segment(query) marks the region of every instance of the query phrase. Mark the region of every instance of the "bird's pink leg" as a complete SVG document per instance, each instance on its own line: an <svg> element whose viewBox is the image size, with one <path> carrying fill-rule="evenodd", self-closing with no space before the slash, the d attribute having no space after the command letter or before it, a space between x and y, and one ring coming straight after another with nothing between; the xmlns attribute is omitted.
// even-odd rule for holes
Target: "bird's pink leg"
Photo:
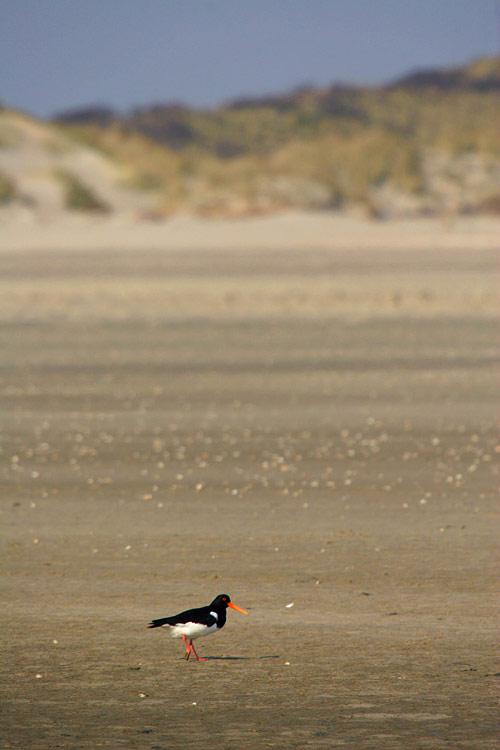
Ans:
<svg viewBox="0 0 500 750"><path fill-rule="evenodd" d="M207 658L198 656L193 645L192 640L190 640L189 644L191 649L195 656L197 660L198 661L207 660Z"/></svg>
<svg viewBox="0 0 500 750"><path fill-rule="evenodd" d="M196 656L196 652L194 652L194 648L192 646L192 642L190 643L189 644L186 637L183 633L182 637L186 646L186 652L184 656L185 660L189 660L191 649L192 649Z"/></svg>

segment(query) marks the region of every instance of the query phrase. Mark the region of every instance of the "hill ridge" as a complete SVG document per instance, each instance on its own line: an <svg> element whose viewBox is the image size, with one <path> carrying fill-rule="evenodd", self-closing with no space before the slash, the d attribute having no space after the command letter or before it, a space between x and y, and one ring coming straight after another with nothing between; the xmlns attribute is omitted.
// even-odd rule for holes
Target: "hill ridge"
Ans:
<svg viewBox="0 0 500 750"><path fill-rule="evenodd" d="M265 214L288 209L313 210L346 210L360 205L367 214L380 218L455 213L500 212L500 140L497 127L500 120L500 58L483 58L461 67L414 72L382 87L356 87L337 84L324 88L304 86L284 94L238 100L214 109L194 109L176 103L155 104L120 115L103 104L64 114L50 122L37 122L47 133L35 146L21 120L14 124L10 113L0 113L0 167L0 199L4 204L40 202L40 194L19 167L30 151L45 149L44 166L46 181L59 180L59 200L52 199L52 207L99 212L126 210L142 217L155 218L181 212L224 217ZM22 130L17 146L9 144L8 128ZM108 173L100 182L95 170ZM87 164L94 161L94 173Z"/></svg>

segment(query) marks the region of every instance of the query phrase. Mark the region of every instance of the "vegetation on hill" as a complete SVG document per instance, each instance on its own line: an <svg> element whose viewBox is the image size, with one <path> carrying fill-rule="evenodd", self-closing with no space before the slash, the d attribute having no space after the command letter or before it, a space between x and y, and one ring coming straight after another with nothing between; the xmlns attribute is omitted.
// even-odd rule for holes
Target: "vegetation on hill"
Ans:
<svg viewBox="0 0 500 750"><path fill-rule="evenodd" d="M16 194L15 186L13 181L8 176L1 172L0 173L0 205L10 203L14 198Z"/></svg>
<svg viewBox="0 0 500 750"><path fill-rule="evenodd" d="M66 209L87 212L104 214L109 212L109 206L87 186L72 174L62 170L57 170L56 176L62 184L64 191L64 200Z"/></svg>
<svg viewBox="0 0 500 750"><path fill-rule="evenodd" d="M264 213L286 208L331 209L360 203L374 216L487 210L497 212L500 200L500 59L489 57L462 68L415 72L385 87L366 88L335 85L325 89L306 87L287 94L235 101L219 108L200 111L177 105L155 105L120 116L105 106L64 113L57 118L57 131L104 154L120 167L124 187L155 193L160 216L184 209L201 214L226 216ZM93 207L91 195L82 196L81 187L66 182L67 200L88 210L105 210L99 199Z"/></svg>

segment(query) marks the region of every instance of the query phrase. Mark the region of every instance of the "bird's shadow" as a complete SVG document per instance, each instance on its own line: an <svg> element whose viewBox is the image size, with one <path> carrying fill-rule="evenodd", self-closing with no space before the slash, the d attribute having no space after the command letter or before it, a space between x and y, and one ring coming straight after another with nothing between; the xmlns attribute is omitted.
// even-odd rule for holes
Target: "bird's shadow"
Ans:
<svg viewBox="0 0 500 750"><path fill-rule="evenodd" d="M228 661L251 660L272 659L276 659L280 658L280 655L264 655L256 657L250 657L228 656L205 656L204 660L223 661Z"/></svg>

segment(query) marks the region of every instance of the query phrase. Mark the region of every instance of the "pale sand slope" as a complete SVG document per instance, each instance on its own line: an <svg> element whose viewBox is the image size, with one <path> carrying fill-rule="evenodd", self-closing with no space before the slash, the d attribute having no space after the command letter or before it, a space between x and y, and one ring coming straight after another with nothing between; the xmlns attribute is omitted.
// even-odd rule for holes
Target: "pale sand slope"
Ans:
<svg viewBox="0 0 500 750"><path fill-rule="evenodd" d="M179 217L163 222L150 223L138 222L123 216L108 218L94 218L67 215L55 222L11 221L4 220L0 225L0 251L35 249L39 250L90 249L151 249L171 250L207 248L232 250L239 249L337 249L341 248L448 249L500 249L500 220L482 217L459 218L450 224L439 219L402 220L383 223L354 216L329 213L306 213L290 212L263 218L252 218L236 220L210 220L192 217Z"/></svg>
<svg viewBox="0 0 500 750"><path fill-rule="evenodd" d="M0 235L0 319L44 320L62 316L75 320L135 318L148 321L188 318L260 318L270 316L342 317L355 320L376 316L497 316L500 302L500 223L485 218L461 219L448 229L434 220L382 223L328 214L285 214L269 218L227 222L182 218L159 224L141 224L117 219L104 221L73 218L47 225L5 225Z"/></svg>

